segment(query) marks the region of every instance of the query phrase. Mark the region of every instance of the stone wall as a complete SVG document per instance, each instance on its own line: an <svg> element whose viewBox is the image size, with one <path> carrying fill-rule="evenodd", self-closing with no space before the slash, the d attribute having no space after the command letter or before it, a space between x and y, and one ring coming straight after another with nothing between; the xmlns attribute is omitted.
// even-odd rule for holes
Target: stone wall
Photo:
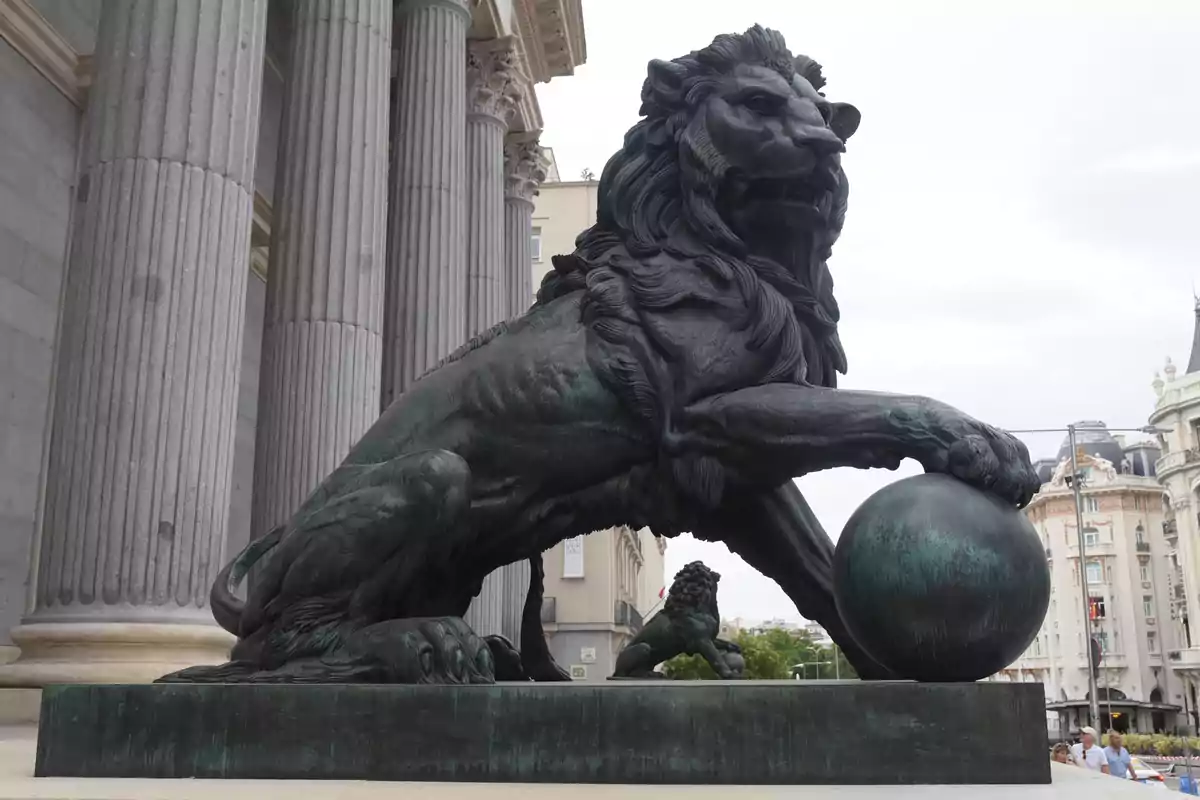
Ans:
<svg viewBox="0 0 1200 800"><path fill-rule="evenodd" d="M0 296L0 645L9 643L8 632L24 614L29 553L36 509L60 289L68 230L80 112L4 41L0 41Z"/></svg>

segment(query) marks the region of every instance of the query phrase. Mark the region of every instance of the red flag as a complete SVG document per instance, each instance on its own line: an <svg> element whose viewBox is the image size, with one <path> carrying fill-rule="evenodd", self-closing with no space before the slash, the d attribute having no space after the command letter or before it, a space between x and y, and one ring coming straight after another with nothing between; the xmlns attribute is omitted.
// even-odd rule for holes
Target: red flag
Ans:
<svg viewBox="0 0 1200 800"><path fill-rule="evenodd" d="M660 590L658 597L661 599L665 596L666 592L666 588L664 585Z"/></svg>

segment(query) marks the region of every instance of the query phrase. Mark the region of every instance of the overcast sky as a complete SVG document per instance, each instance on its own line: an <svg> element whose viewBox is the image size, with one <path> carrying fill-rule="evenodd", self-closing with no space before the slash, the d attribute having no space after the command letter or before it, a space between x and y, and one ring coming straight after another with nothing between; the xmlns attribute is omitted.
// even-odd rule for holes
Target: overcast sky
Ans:
<svg viewBox="0 0 1200 800"><path fill-rule="evenodd" d="M1058 427L1078 419L1100 419L1114 427L1143 426L1154 401L1150 382L1168 355L1186 365L1193 327L1192 288L1200 269L1200 2L1113 2L870 0L583 0L589 59L574 75L538 88L546 125L542 143L553 147L563 179L575 179L585 167L598 174L636 117L647 60L676 57L708 44L717 33L742 31L756 22L783 32L793 52L808 54L824 65L829 99L856 104L864 118L843 159L852 187L847 225L831 261L850 368L841 386L931 395L995 425L1012 429ZM724 617L800 619L788 597L723 547L680 537L667 545L668 575L697 557L723 574L719 600ZM920 468L907 461L899 472L836 470L800 479L806 496L834 538L856 506L880 486ZM1062 436L1024 436L1035 458L1056 452Z"/></svg>

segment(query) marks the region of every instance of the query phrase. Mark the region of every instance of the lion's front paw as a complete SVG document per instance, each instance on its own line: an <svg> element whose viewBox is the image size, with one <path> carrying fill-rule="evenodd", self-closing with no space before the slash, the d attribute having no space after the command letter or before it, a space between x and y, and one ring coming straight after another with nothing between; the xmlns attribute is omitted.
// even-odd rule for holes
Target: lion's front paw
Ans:
<svg viewBox="0 0 1200 800"><path fill-rule="evenodd" d="M936 442L920 460L925 471L948 474L982 490L990 492L1019 507L1025 507L1040 487L1040 481L1032 465L1026 446L1014 436L972 418L952 408L939 404L931 404L929 410L931 439Z"/></svg>

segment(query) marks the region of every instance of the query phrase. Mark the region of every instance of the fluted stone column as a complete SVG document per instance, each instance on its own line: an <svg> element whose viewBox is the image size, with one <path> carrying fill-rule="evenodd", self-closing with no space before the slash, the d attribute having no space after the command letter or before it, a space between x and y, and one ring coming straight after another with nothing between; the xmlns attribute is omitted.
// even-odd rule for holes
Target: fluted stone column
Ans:
<svg viewBox="0 0 1200 800"><path fill-rule="evenodd" d="M248 259L266 8L266 0L107 0L102 8L95 54L96 70L85 113L72 242L57 345L55 386L42 520L35 546L31 612L11 636L23 651L19 661L0 670L0 681L7 684L142 681L190 664L223 661L233 638L216 628L208 608L208 590L222 562L228 510Z"/></svg>
<svg viewBox="0 0 1200 800"><path fill-rule="evenodd" d="M468 337L484 331L507 318L507 300L504 282L504 139L510 117L517 101L517 70L510 40L490 40L470 43L466 58L466 250L467 278L465 299L467 308L466 329ZM465 619L478 634L487 635L502 633L508 567L489 574Z"/></svg>
<svg viewBox="0 0 1200 800"><path fill-rule="evenodd" d="M379 415L385 246L388 108L393 0L295 0L292 10L292 36L280 138L267 289L252 516L252 534L259 537L288 518Z"/></svg>
<svg viewBox="0 0 1200 800"><path fill-rule="evenodd" d="M469 0L400 0L395 9L397 62L395 110L391 134L393 151L390 179L387 271L385 304L382 403L383 407L466 339L465 150L466 104L466 36L470 21Z"/></svg>
<svg viewBox="0 0 1200 800"><path fill-rule="evenodd" d="M509 137L505 145L505 193L504 206L505 228L505 279L507 287L508 316L515 316L524 313L532 303L536 287L532 286L532 260L531 243L533 200L546 177L548 162L535 136L528 134L516 134Z"/></svg>
<svg viewBox="0 0 1200 800"><path fill-rule="evenodd" d="M469 336L484 331L509 317L509 305L504 278L504 140L510 118L519 99L515 56L508 40L472 42L468 48L466 149L467 181L467 330Z"/></svg>

